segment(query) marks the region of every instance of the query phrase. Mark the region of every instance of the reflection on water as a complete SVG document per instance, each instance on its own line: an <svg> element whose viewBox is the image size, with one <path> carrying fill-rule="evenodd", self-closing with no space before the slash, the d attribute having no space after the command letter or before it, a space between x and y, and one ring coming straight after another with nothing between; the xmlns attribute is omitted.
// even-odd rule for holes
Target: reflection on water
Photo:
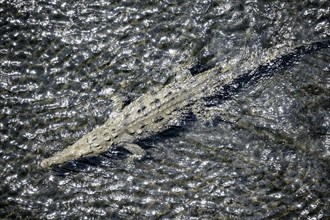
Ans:
<svg viewBox="0 0 330 220"><path fill-rule="evenodd" d="M212 99L204 112L214 119L207 121L187 122L174 133L162 134L141 143L149 155L143 160L128 165L123 151L117 150L81 164L80 172L62 170L61 173L40 169L39 161L62 149L96 126L102 124L116 107L121 105L119 100L131 101L148 91L158 89L174 80L180 80L188 69L194 66L220 65L224 63L239 64L246 59L267 60L266 49L290 47L304 43L329 39L329 3L325 1L298 1L287 3L280 1L148 1L141 4L130 1L111 2L101 1L55 1L9 1L0 3L0 145L1 168L0 199L0 217L5 219L26 218L56 219L61 218L116 218L133 219L140 218L163 219L182 218L197 219L206 218L223 219L302 218L319 219L329 217L329 125L330 121L329 108L329 65L330 53L328 48L305 56L293 66L275 72L273 77L266 77L232 94L225 100Z"/></svg>

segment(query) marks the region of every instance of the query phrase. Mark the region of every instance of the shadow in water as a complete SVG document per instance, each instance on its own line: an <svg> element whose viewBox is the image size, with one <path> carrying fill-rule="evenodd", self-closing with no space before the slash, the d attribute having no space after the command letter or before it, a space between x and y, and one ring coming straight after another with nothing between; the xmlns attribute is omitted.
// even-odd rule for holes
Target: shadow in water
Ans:
<svg viewBox="0 0 330 220"><path fill-rule="evenodd" d="M309 45L305 45L295 48L295 50L276 59L271 62L261 66L244 74L233 80L233 82L220 88L215 95L210 96L203 98L205 102L205 106L208 107L219 105L225 101L230 99L234 94L236 94L244 88L254 85L262 79L271 77L275 74L292 66L300 60L302 56L310 54L321 49L328 48L330 45L330 40L326 40L328 41L315 42Z"/></svg>

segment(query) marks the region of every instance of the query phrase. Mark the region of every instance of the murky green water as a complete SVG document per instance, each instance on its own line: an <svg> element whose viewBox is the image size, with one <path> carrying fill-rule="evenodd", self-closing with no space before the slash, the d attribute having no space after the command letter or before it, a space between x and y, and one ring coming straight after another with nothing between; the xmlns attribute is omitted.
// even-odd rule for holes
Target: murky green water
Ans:
<svg viewBox="0 0 330 220"><path fill-rule="evenodd" d="M260 80L252 79L240 90L221 90L219 94L204 100L206 120L183 123L182 127L141 142L148 155L142 160L127 165L127 152L119 149L77 165L73 171L67 169L50 171L40 168L40 161L69 145L94 127L103 123L120 101L130 102L147 91L158 89L174 80L180 80L181 73L193 67L233 63L238 65L248 58L256 62L267 59L266 49L286 48L310 42L329 40L330 28L329 22L330 4L326 1L217 1L213 0L193 1L67 1L0 1L0 145L0 218L5 219L293 219L325 219L330 217L329 173L330 143L329 135L330 119L330 49L326 47L310 54L303 55L291 65L270 70L271 74L261 74Z"/></svg>

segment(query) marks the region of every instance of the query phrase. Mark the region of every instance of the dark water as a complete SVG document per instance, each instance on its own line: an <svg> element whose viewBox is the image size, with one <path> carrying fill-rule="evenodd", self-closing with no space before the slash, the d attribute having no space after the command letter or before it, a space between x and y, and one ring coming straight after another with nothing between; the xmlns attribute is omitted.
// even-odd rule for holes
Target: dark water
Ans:
<svg viewBox="0 0 330 220"><path fill-rule="evenodd" d="M127 165L126 153L119 149L79 165L79 172L70 170L51 171L40 168L40 161L72 143L95 126L102 124L121 101L128 102L151 90L156 90L174 80L180 80L181 73L193 67L231 63L239 65L242 61L263 62L271 55L265 51L276 48L288 48L310 42L329 40L330 28L329 22L330 6L328 1L165 1L158 1L21 1L0 1L0 165L0 218L5 219L293 219L325 219L330 217L329 173L330 153L330 76L329 72L330 49L326 47L310 54L303 55L291 65L278 69L241 89L228 94L225 99L219 95L206 100L205 121L186 122L177 130L154 137L141 143L148 153L145 159Z"/></svg>

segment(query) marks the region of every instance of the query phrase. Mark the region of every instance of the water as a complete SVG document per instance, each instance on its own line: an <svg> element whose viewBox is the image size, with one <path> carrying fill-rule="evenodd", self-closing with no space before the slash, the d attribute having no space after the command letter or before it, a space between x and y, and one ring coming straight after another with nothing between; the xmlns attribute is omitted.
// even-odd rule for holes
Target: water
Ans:
<svg viewBox="0 0 330 220"><path fill-rule="evenodd" d="M104 1L1 1L0 6L0 136L1 149L0 217L4 219L69 219L248 219L325 219L330 216L329 209L329 102L329 48L304 56L296 64L274 72L274 77L265 77L233 93L226 100L206 99L205 115L212 115L210 120L184 123L180 129L141 142L148 154L144 160L127 165L127 153L119 149L79 165L79 172L67 170L51 171L42 169L39 164L41 160L66 147L94 127L103 123L114 109L121 105L121 101L130 102L147 91L158 89L174 80L179 80L183 71L195 66L220 65L224 63L237 63L249 59L259 62L268 58L265 50L273 48L287 48L309 42L328 40L330 31L328 19L330 4L326 1L208 1L148 1L141 3L133 1L108 2Z"/></svg>

